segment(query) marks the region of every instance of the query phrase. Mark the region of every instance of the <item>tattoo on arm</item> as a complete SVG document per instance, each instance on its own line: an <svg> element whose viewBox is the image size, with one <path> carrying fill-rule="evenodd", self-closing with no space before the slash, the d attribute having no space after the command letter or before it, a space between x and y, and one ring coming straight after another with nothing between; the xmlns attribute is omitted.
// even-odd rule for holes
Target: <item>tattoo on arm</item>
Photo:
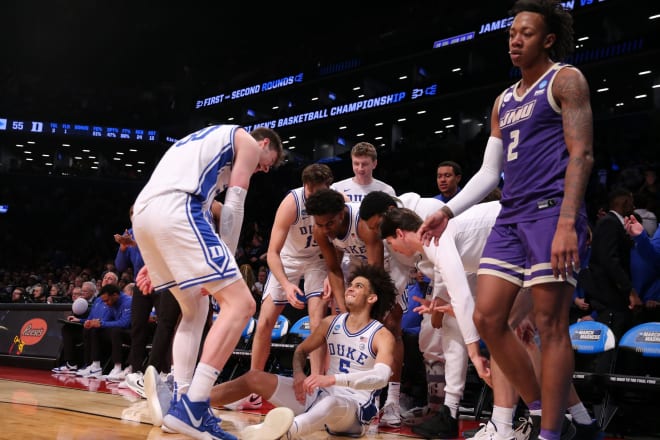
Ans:
<svg viewBox="0 0 660 440"><path fill-rule="evenodd" d="M553 86L553 92L562 109L562 120L565 140L569 154L569 159L565 176L565 196L559 216L566 218L575 218L582 203L593 164L593 121L588 84L585 78L579 71L572 69L567 69L556 76Z"/></svg>

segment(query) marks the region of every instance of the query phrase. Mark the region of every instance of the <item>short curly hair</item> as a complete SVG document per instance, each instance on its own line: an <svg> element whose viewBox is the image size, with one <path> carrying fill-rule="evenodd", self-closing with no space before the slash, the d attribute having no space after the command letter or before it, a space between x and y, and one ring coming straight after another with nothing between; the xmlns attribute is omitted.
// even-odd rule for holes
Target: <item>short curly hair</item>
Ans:
<svg viewBox="0 0 660 440"><path fill-rule="evenodd" d="M380 215L387 211L391 207L396 207L397 205L396 200L390 195L382 191L372 191L365 196L360 203L359 214L360 219L364 220L368 220L375 215Z"/></svg>
<svg viewBox="0 0 660 440"><path fill-rule="evenodd" d="M551 59L558 61L563 60L574 51L574 40L573 19L569 12L566 10L559 0L517 0L510 12L510 15L514 16L521 12L533 12L542 15L546 24L548 33L553 33L557 36L554 44L550 47L549 52Z"/></svg>
<svg viewBox="0 0 660 440"><path fill-rule="evenodd" d="M351 274L349 282L352 282L355 278L360 277L366 278L369 282L371 290L377 295L378 299L371 309L370 314L371 318L381 322L390 310L391 310L395 303L397 291L393 281L388 273L382 267L374 265L364 264L356 268Z"/></svg>
<svg viewBox="0 0 660 440"><path fill-rule="evenodd" d="M336 214L342 211L345 206L345 200L343 194L331 189L321 189L313 194L306 200L305 205L306 210L309 215L319 215Z"/></svg>

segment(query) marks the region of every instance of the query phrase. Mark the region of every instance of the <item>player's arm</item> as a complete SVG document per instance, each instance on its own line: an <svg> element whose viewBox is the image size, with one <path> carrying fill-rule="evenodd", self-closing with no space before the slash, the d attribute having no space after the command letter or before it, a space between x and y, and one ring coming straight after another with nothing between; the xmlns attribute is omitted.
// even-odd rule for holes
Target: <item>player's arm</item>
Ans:
<svg viewBox="0 0 660 440"><path fill-rule="evenodd" d="M295 350L293 356L292 363L294 386L294 390L297 401L304 402L306 393L311 391L316 387L326 385L309 385L308 378L304 371L307 359L310 353L326 343L326 336L330 325L335 316L327 316L320 323L305 340L298 345ZM316 377L319 375L312 375L312 376Z"/></svg>
<svg viewBox="0 0 660 440"><path fill-rule="evenodd" d="M561 107L562 121L565 141L569 155L569 159L565 174L564 195L555 236L552 243L551 262L555 276L565 275L572 263L579 269L579 255L575 222L580 208L583 202L586 188L593 164L593 121L588 83L580 71L573 68L564 68L557 73L553 82L552 91L554 97Z"/></svg>
<svg viewBox="0 0 660 440"><path fill-rule="evenodd" d="M232 168L221 215L220 228L220 236L233 255L236 251L244 215L244 204L251 177L258 165L261 152L258 142L248 132L241 128L237 128L234 133L234 141L236 156Z"/></svg>
<svg viewBox="0 0 660 440"><path fill-rule="evenodd" d="M286 294L288 300L292 306L300 309L304 308L304 304L296 298L296 292L303 294L297 286L290 282L286 275L280 255L290 229L296 218L297 210L293 194L289 193L280 204L275 216L271 232L267 255L267 262L270 270L282 287Z"/></svg>
<svg viewBox="0 0 660 440"><path fill-rule="evenodd" d="M367 256L367 260L369 264L381 267L384 265L384 248L383 241L378 230L373 230L369 229L365 221L358 221L358 236L365 244Z"/></svg>
<svg viewBox="0 0 660 440"><path fill-rule="evenodd" d="M341 312L346 311L344 299L344 293L345 289L343 273L341 267L341 257L339 257L336 249L327 236L319 229L315 228L313 232L314 238L319 246L328 271L328 279L334 299Z"/></svg>
<svg viewBox="0 0 660 440"><path fill-rule="evenodd" d="M336 316L328 316L324 318L316 328L312 331L310 335L297 346L294 352L292 363L292 367L294 374L304 372L304 368L306 364L306 360L309 354L317 348L325 344L327 332L332 321Z"/></svg>
<svg viewBox="0 0 660 440"><path fill-rule="evenodd" d="M480 338L472 317L474 312L475 304L465 271L464 265L453 236L452 223L440 239L439 246L433 246L425 248L425 252L433 259L435 275L434 279L441 279L445 284L453 312L465 343L478 342Z"/></svg>
<svg viewBox="0 0 660 440"><path fill-rule="evenodd" d="M475 204L479 203L486 195L498 185L504 162L503 143L508 141L503 139L499 125L499 117L498 113L499 97L495 101L491 115L491 134L487 142L481 167L477 172L468 182L462 190L437 212L427 217L418 231L418 235L425 245L429 244L432 238L438 243L438 239L447 226L449 219L459 214Z"/></svg>

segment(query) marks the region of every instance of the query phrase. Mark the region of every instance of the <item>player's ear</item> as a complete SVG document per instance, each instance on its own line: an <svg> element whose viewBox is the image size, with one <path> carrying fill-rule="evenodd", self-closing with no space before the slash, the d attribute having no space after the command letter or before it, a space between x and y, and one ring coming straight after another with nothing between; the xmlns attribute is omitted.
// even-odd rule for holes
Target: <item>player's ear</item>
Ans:
<svg viewBox="0 0 660 440"><path fill-rule="evenodd" d="M544 47L546 50L551 48L554 43L555 43L556 39L556 34L554 33L550 33L546 35L544 41Z"/></svg>

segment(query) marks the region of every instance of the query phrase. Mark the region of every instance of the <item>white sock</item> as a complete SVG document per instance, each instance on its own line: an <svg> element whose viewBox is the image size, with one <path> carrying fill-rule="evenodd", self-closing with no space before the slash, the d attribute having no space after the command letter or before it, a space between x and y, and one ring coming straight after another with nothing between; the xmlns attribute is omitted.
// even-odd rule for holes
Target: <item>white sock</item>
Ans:
<svg viewBox="0 0 660 440"><path fill-rule="evenodd" d="M113 370L121 371L122 370L121 365L121 363L115 363L114 366Z"/></svg>
<svg viewBox="0 0 660 440"><path fill-rule="evenodd" d="M392 403L399 404L400 394L400 382L389 382L388 385L387 398L385 404Z"/></svg>
<svg viewBox="0 0 660 440"><path fill-rule="evenodd" d="M459 402L458 398L457 400L451 399L449 395L446 395L444 405L448 407L450 410L451 416L456 419L458 416Z"/></svg>
<svg viewBox="0 0 660 440"><path fill-rule="evenodd" d="M491 421L497 429L498 434L505 438L509 438L513 432L512 417L513 419L513 408L509 408L497 406L493 406L493 409L491 417Z"/></svg>
<svg viewBox="0 0 660 440"><path fill-rule="evenodd" d="M91 368L96 369L97 369L101 368L100 361L93 361L91 365Z"/></svg>
<svg viewBox="0 0 660 440"><path fill-rule="evenodd" d="M221 372L209 365L200 362L197 366L191 383L187 393L188 399L194 402L209 400L211 389L217 380L220 373Z"/></svg>
<svg viewBox="0 0 660 440"><path fill-rule="evenodd" d="M592 423L592 419L583 403L579 401L579 403L575 405L568 408L568 410L572 417L575 422L582 425L588 425Z"/></svg>

